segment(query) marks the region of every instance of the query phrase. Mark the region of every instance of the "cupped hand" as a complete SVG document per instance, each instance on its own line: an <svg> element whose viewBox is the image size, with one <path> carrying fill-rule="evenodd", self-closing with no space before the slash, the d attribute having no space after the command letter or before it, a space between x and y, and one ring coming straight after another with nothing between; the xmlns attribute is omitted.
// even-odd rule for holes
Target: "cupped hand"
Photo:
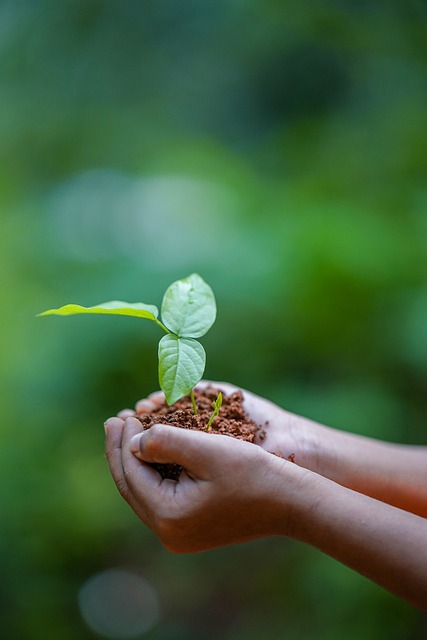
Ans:
<svg viewBox="0 0 427 640"><path fill-rule="evenodd" d="M198 389L210 387L220 390L229 395L237 391L241 391L243 395L243 405L250 418L262 427L261 436L257 437L256 444L267 451L283 458L291 460L300 466L321 473L323 472L322 457L321 452L325 450L326 442L331 440L331 432L321 425L287 411L270 401L251 392L226 382L216 382L204 380L197 385ZM163 392L157 391L136 403L135 410L127 409L120 412L117 416L123 419L154 411L162 406L165 400ZM328 449L328 456L334 449L332 440Z"/></svg>
<svg viewBox="0 0 427 640"><path fill-rule="evenodd" d="M177 553L193 552L224 545L237 543L269 535L288 534L289 516L293 509L293 484L298 483L296 466L264 451L260 447L225 436L195 431L159 424L142 433L140 422L134 417L121 418L115 417L106 422L106 452L112 475L120 492L141 520L151 528L166 548ZM177 463L184 467L178 481L163 479L151 465L153 463Z"/></svg>

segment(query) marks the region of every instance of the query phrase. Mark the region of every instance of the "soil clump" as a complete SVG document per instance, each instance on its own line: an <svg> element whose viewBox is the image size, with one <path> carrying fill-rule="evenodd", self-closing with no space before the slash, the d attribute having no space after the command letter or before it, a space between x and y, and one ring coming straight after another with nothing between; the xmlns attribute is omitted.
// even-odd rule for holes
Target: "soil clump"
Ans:
<svg viewBox="0 0 427 640"><path fill-rule="evenodd" d="M202 431L206 431L206 427L213 412L212 402L217 399L218 389L208 387L202 390L194 389L194 395L198 412L195 416L190 396L185 396L169 407L166 402L153 412L140 414L136 416L140 421L144 431L155 424L162 423L182 428ZM230 395L223 393L223 401L219 414L214 420L209 431L210 434L222 434L253 443L256 438L261 440L265 439L265 431L261 426L250 419L243 407L243 395L239 390ZM163 478L177 480L183 468L176 464L153 464Z"/></svg>

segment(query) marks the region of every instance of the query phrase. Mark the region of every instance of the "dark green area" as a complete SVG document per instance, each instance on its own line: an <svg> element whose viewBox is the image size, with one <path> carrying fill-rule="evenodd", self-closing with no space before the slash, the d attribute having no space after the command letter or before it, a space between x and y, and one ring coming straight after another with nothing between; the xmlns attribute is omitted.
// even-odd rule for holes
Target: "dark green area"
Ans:
<svg viewBox="0 0 427 640"><path fill-rule="evenodd" d="M298 2L294 0L143 1L123 0L4 0L0 5L0 275L3 291L0 342L1 411L0 486L0 614L5 637L33 640L83 640L96 637L79 616L78 593L92 575L117 566L140 574L150 583L160 600L160 621L143 637L149 640L283 640L420 640L427 635L427 618L361 577L314 550L286 540L269 540L193 556L174 556L165 551L117 495L103 456L103 419L156 389L157 328L130 318L34 318L37 312L69 302L91 305L110 298L159 304L167 284L194 271L200 273L215 291L219 309L217 323L203 341L207 354L207 378L224 379L266 396L293 411L336 427L395 441L427 444L427 6L420 0Z"/></svg>

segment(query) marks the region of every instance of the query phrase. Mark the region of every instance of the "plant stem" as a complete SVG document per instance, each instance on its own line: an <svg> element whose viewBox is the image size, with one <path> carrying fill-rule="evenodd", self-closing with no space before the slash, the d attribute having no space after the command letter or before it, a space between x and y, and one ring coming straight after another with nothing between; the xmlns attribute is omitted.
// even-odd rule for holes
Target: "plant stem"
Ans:
<svg viewBox="0 0 427 640"><path fill-rule="evenodd" d="M198 412L193 389L190 392L190 396L193 407L194 415L198 415Z"/></svg>
<svg viewBox="0 0 427 640"><path fill-rule="evenodd" d="M155 318L154 322L160 327L168 334L172 334L171 333L166 327L163 323L156 318Z"/></svg>
<svg viewBox="0 0 427 640"><path fill-rule="evenodd" d="M210 431L213 421L214 420L216 416L215 413L213 413L210 418L206 426L205 431Z"/></svg>

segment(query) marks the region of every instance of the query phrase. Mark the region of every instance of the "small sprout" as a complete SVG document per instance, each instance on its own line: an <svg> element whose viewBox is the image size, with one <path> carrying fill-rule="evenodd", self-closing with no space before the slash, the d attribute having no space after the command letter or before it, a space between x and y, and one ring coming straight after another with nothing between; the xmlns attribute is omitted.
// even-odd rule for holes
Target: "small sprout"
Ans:
<svg viewBox="0 0 427 640"><path fill-rule="evenodd" d="M216 302L212 290L197 273L170 284L164 295L161 310L162 321L158 318L159 312L156 306L143 303L129 303L118 301L104 303L91 307L84 307L73 304L66 305L58 309L52 309L39 314L40 316L53 315L65 316L79 314L108 314L132 316L151 320L167 334L159 342L158 355L159 359L158 370L160 387L165 394L166 400L169 406L190 392L194 410L197 414L192 388L202 379L205 367L206 355L203 347L197 339L206 334L216 320Z"/></svg>
<svg viewBox="0 0 427 640"><path fill-rule="evenodd" d="M219 414L222 404L223 397L221 392L220 391L216 400L212 402L214 409L213 413L210 418L208 422L205 430L210 431L212 424L214 420Z"/></svg>

